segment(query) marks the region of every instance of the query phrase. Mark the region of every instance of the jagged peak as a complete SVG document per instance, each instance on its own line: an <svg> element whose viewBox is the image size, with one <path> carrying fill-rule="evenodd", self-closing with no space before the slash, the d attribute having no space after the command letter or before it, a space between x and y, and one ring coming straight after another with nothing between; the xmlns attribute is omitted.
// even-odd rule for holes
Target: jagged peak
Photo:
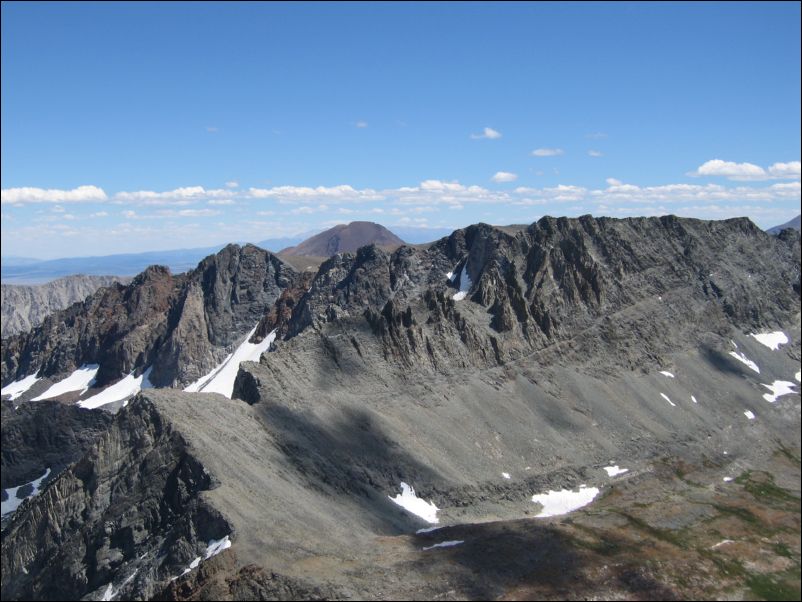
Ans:
<svg viewBox="0 0 802 602"><path fill-rule="evenodd" d="M129 285L129 288L139 286L147 282L171 278L172 274L168 266L161 265L150 265L143 271L133 279Z"/></svg>

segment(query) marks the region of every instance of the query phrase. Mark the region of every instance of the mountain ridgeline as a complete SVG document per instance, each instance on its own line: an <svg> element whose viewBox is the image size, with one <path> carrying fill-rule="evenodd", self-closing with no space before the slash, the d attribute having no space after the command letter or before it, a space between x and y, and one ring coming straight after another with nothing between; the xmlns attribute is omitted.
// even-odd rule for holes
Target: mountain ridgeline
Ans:
<svg viewBox="0 0 802 602"><path fill-rule="evenodd" d="M721 475L745 473L734 486L748 495L746 478L769 460L794 476L800 433L797 386L800 355L800 233L788 229L773 237L745 218L711 222L673 217L614 219L585 216L575 219L546 217L524 228L472 225L426 246L368 245L326 258L315 273L295 271L277 256L252 246L228 246L182 276L152 266L127 286L114 285L46 319L39 328L3 341L2 385L33 375L54 381L84 364L98 364L100 386L150 367L154 389L143 390L112 417L97 421L70 415L69 457L58 458L45 422L64 411L24 393L18 410L5 401L3 455L4 487L23 485L52 467L55 472L40 494L23 503L2 530L2 599L153 598L163 599L412 598L601 598L670 599L708 594L671 573L686 574L685 560L701 570L718 596L738 586L710 548L744 515L760 536L782 537L783 529L771 531L721 487ZM251 330L253 344L276 337L258 360L239 363L231 397L175 390L217 367ZM576 512L570 520L533 519L533 492L607 492L594 503L594 513ZM770 511L798 518L798 502L774 496ZM786 342L771 348L750 334L771 332ZM5 418L24 409L35 429ZM625 476L612 477L612 460L626 465ZM782 397L760 397L784 381ZM789 544L774 538L765 546L784 551ZM642 563L644 548L655 562Z"/></svg>
<svg viewBox="0 0 802 602"><path fill-rule="evenodd" d="M33 330L4 340L2 355L2 380L4 385L22 375L37 373L41 376L63 375L85 364L98 364L97 385L104 386L133 372L140 373L152 365L151 382L157 386L175 386L188 383L209 371L225 357L227 349L254 326L296 275L294 270L273 254L253 246L229 245L219 252L206 258L193 271L173 276L166 267L151 266L126 285L116 284L102 289L84 301L47 317L41 325Z"/></svg>

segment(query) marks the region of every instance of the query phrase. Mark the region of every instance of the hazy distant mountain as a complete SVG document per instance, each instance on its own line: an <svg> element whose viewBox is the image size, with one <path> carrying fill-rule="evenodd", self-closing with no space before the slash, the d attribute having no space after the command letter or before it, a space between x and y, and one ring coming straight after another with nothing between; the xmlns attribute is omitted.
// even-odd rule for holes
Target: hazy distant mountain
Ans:
<svg viewBox="0 0 802 602"><path fill-rule="evenodd" d="M451 234L454 229L444 228L412 227L407 226L405 227L393 226L392 231L401 238L408 244L418 244L436 241Z"/></svg>
<svg viewBox="0 0 802 602"><path fill-rule="evenodd" d="M30 262L20 262L24 258L2 257L2 282L10 284L41 284L61 277L79 274L97 276L103 275L134 276L151 265L165 265L174 273L180 273L196 267L199 261L208 255L221 249L224 245L212 247L159 251L131 254L119 254L104 256L64 258L48 260L34 260Z"/></svg>
<svg viewBox="0 0 802 602"><path fill-rule="evenodd" d="M70 306L75 302L82 301L101 287L107 286L115 282L127 283L130 279L113 276L97 276L76 275L57 279L40 286L2 284L2 326L0 334L3 338L21 332L27 331L41 323L47 315Z"/></svg>
<svg viewBox="0 0 802 602"><path fill-rule="evenodd" d="M0 259L0 263L4 269L6 266L14 266L29 265L35 263L41 262L43 260L36 258L25 257L15 256L2 256Z"/></svg>
<svg viewBox="0 0 802 602"><path fill-rule="evenodd" d="M300 243L316 232L309 232L290 237L272 238L252 243L261 248L273 252L277 252Z"/></svg>
<svg viewBox="0 0 802 602"><path fill-rule="evenodd" d="M801 215L797 215L796 217L785 223L771 228L767 229L767 232L774 235L779 234L783 230L787 228L792 228L800 232L800 221Z"/></svg>
<svg viewBox="0 0 802 602"><path fill-rule="evenodd" d="M373 244L380 246L396 246L403 245L404 241L383 226L372 222L355 221L345 225L339 225L313 236L297 245L280 251L282 255L327 257L344 252L354 252L362 246Z"/></svg>

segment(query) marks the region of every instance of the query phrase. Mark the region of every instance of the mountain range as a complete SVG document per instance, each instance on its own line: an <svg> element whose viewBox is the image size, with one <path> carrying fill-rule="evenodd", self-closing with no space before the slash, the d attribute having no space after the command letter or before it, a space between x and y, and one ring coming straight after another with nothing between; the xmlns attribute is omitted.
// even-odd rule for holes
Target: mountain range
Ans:
<svg viewBox="0 0 802 602"><path fill-rule="evenodd" d="M790 228L800 232L800 225L802 217L801 215L797 215L796 217L783 224L773 227L768 229L767 232L771 234L779 234L783 229Z"/></svg>
<svg viewBox="0 0 802 602"><path fill-rule="evenodd" d="M789 228L772 237L746 218L709 221L678 218L543 218L533 224L501 228L477 223L426 245L373 244L341 253L348 237L320 239L308 248L328 251L316 271L297 270L279 256L252 245L228 245L182 275L154 265L127 284L113 284L50 316L30 331L2 340L3 599L392 599L693 598L795 596L799 565L800 233Z"/></svg>

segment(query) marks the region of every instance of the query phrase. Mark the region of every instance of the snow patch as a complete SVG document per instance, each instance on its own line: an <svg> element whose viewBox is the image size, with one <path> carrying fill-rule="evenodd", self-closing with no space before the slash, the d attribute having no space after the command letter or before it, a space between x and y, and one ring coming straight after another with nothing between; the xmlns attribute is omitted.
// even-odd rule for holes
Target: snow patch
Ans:
<svg viewBox="0 0 802 602"><path fill-rule="evenodd" d="M755 417L754 413L748 410L747 410L743 412L746 417L750 420L754 420L756 418Z"/></svg>
<svg viewBox="0 0 802 602"><path fill-rule="evenodd" d="M795 375L795 379L799 382L802 382L802 371L798 371Z"/></svg>
<svg viewBox="0 0 802 602"><path fill-rule="evenodd" d="M428 528L423 528L416 530L416 534L419 534L432 532L440 529L443 527L426 527Z"/></svg>
<svg viewBox="0 0 802 602"><path fill-rule="evenodd" d="M262 354L267 351L276 337L275 329L266 336L262 342L254 344L249 342L258 327L258 323L246 336L244 340L235 351L227 356L225 360L206 375L186 387L183 391L192 392L219 393L230 399L233 393L234 383L241 363L247 361L258 362Z"/></svg>
<svg viewBox="0 0 802 602"><path fill-rule="evenodd" d="M219 540L209 540L203 559L205 561L218 554L232 545L228 535L227 535ZM202 560L201 556L197 556L183 572L178 575L171 578L171 581L174 581L198 567Z"/></svg>
<svg viewBox="0 0 802 602"><path fill-rule="evenodd" d="M207 547L204 560L208 560L210 558L231 547L231 543L228 534L219 540L210 540Z"/></svg>
<svg viewBox="0 0 802 602"><path fill-rule="evenodd" d="M621 468L617 465L612 466L604 467L604 470L608 473L608 477L612 477L628 472L629 469Z"/></svg>
<svg viewBox="0 0 802 602"><path fill-rule="evenodd" d="M17 381L11 383L0 389L0 395L4 396L9 394L11 401L19 397L33 386L40 378L33 374Z"/></svg>
<svg viewBox="0 0 802 602"><path fill-rule="evenodd" d="M95 382L95 377L99 368L99 364L85 364L76 370L66 378L54 384L39 396L33 398L32 401L36 401L55 397L68 392L79 391L81 395L90 388Z"/></svg>
<svg viewBox="0 0 802 602"><path fill-rule="evenodd" d="M691 399L694 404L698 403L698 402L694 395L691 395Z"/></svg>
<svg viewBox="0 0 802 602"><path fill-rule="evenodd" d="M472 285L472 283L467 271L467 260L460 275L460 290L452 296L452 299L459 301L465 299Z"/></svg>
<svg viewBox="0 0 802 602"><path fill-rule="evenodd" d="M388 496L393 502L402 507L409 512L432 524L438 524L439 520L436 515L439 510L434 503L429 502L417 497L413 488L404 482L401 482L400 485L402 493L392 497Z"/></svg>
<svg viewBox="0 0 802 602"><path fill-rule="evenodd" d="M510 474L506 472L502 472L502 477L505 479L511 479L511 478Z"/></svg>
<svg viewBox="0 0 802 602"><path fill-rule="evenodd" d="M760 370L756 363L748 359L743 353L731 351L729 354L730 355L757 373L760 373Z"/></svg>
<svg viewBox="0 0 802 602"><path fill-rule="evenodd" d="M660 374L664 375L671 378L675 378L675 377L671 372L667 371L660 371Z"/></svg>
<svg viewBox="0 0 802 602"><path fill-rule="evenodd" d="M734 540L725 539L720 542L710 547L712 548L709 549L715 549L723 545L729 544L730 543L734 543Z"/></svg>
<svg viewBox="0 0 802 602"><path fill-rule="evenodd" d="M777 350L779 346L788 343L788 337L783 331L774 331L776 332L758 334L754 333L749 335L754 338L759 342L772 350Z"/></svg>
<svg viewBox="0 0 802 602"><path fill-rule="evenodd" d="M149 375L152 369L150 366L138 377L135 377L133 372L114 384L108 387L99 393L86 399L79 401L77 405L84 408L91 409L97 408L110 403L127 400L135 395L142 389L153 388L149 380Z"/></svg>
<svg viewBox="0 0 802 602"><path fill-rule="evenodd" d="M763 398L770 403L774 403L781 396L796 393L792 388L796 386L793 382L776 380L770 385L763 383L762 385L771 391L771 394L768 393L763 395Z"/></svg>
<svg viewBox="0 0 802 602"><path fill-rule="evenodd" d="M432 546L423 547L422 550L430 550L435 548L448 547L459 545L464 543L464 540L453 540L449 541L446 541L432 545Z"/></svg>
<svg viewBox="0 0 802 602"><path fill-rule="evenodd" d="M5 516L16 511L23 501L38 494L42 483L50 473L51 469L47 468L44 474L38 478L30 482L16 487L10 488L5 490L8 499L4 501L0 502L0 516ZM28 485L32 485L32 493L24 498L18 498L17 494L19 490Z"/></svg>
<svg viewBox="0 0 802 602"><path fill-rule="evenodd" d="M673 407L676 407L676 404L673 403L668 396L662 393L659 394Z"/></svg>
<svg viewBox="0 0 802 602"><path fill-rule="evenodd" d="M107 602L111 601L114 594L113 589L113 584L109 583L101 599L103 602Z"/></svg>
<svg viewBox="0 0 802 602"><path fill-rule="evenodd" d="M598 494L600 490L594 487L588 488L581 486L579 491L566 490L554 491L550 491L544 494L536 494L532 496L532 501L536 503L540 503L543 507L541 511L536 517L544 518L566 514L589 504Z"/></svg>
<svg viewBox="0 0 802 602"><path fill-rule="evenodd" d="M722 481L723 480L725 482L729 482L733 480L733 477L723 477Z"/></svg>

